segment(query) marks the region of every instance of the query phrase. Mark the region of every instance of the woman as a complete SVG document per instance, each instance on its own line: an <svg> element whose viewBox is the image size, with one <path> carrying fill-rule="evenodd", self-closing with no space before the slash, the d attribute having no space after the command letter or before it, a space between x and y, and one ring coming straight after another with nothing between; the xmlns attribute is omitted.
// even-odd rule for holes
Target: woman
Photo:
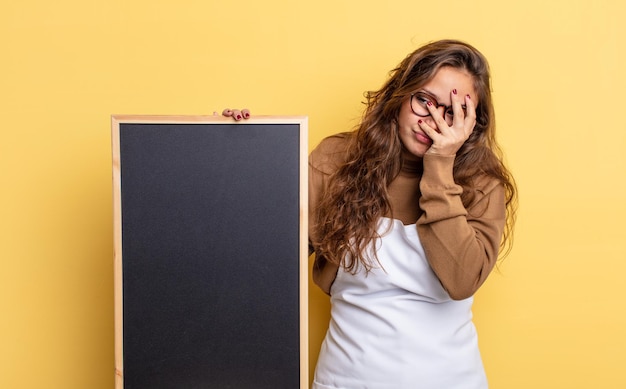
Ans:
<svg viewBox="0 0 626 389"><path fill-rule="evenodd" d="M514 181L502 162L495 138L495 125L487 60L474 47L460 41L442 40L422 46L403 60L380 90L367 93L366 108L361 122L355 131L325 138L310 155L309 186L310 242L316 256L313 270L314 282L331 297L331 320L319 357L312 389L487 388L487 382L481 360L471 310L474 294L486 279L496 263L500 250L509 248L514 218L516 193Z"/></svg>

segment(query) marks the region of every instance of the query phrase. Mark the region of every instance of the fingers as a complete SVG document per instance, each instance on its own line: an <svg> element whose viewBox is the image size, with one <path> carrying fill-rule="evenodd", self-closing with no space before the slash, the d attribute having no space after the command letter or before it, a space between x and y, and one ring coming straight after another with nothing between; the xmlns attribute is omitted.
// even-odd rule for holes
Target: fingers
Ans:
<svg viewBox="0 0 626 389"><path fill-rule="evenodd" d="M476 121L476 114L474 102L469 95L460 96L455 88L450 92L451 102L451 107L441 109L437 107L431 102L427 103L427 108L431 116L432 120L421 120L417 123L424 133L432 139L433 143L427 152L432 153L448 155L452 155L456 153L469 137L473 131Z"/></svg>
<svg viewBox="0 0 626 389"><path fill-rule="evenodd" d="M458 94L457 89L453 89L450 93L451 101L451 106L442 110L443 105L435 106L432 102L428 102L427 108L436 125L438 132L444 134L449 133L450 130L457 131L461 131L469 136L476 122L476 116L475 105L469 94L462 96ZM449 112L451 107L452 113Z"/></svg>
<svg viewBox="0 0 626 389"><path fill-rule="evenodd" d="M228 109L228 108L224 110L222 114L227 117L231 117L237 121L241 120L242 119L242 115L240 110L236 109Z"/></svg>
<svg viewBox="0 0 626 389"><path fill-rule="evenodd" d="M431 127L428 123L422 120L418 120L418 125L423 132L424 132L434 143L436 139L439 140L438 137L441 137L441 135L437 128L435 128Z"/></svg>
<svg viewBox="0 0 626 389"><path fill-rule="evenodd" d="M466 104L463 100L458 94L457 90L453 89L451 93L451 98L453 114L452 126L458 128L463 127L465 119L465 114Z"/></svg>
<svg viewBox="0 0 626 389"><path fill-rule="evenodd" d="M457 147L457 143L454 138L442 134L440 130L429 125L426 121L422 120L418 120L418 125L423 132L432 140L432 143L426 152L428 154L451 155L455 155L457 150L460 146Z"/></svg>
<svg viewBox="0 0 626 389"><path fill-rule="evenodd" d="M427 106L427 108L437 127L436 129L440 134L443 130L448 128L448 124L445 120L445 119L435 105L430 101L428 101Z"/></svg>
<svg viewBox="0 0 626 389"><path fill-rule="evenodd" d="M476 106L474 102L471 98L470 95L466 95L465 98L465 107L466 105L465 114L466 122L471 123L471 126L473 130L473 128L476 122Z"/></svg>
<svg viewBox="0 0 626 389"><path fill-rule="evenodd" d="M230 109L228 108L223 110L222 115L226 117L231 117L235 120L237 121L250 118L251 115L249 109L244 109L240 110L236 109Z"/></svg>

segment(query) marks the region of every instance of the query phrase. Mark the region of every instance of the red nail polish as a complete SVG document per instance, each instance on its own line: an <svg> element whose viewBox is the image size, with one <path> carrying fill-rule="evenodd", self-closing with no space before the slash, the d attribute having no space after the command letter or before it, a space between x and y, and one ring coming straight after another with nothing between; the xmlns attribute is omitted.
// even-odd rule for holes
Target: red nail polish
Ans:
<svg viewBox="0 0 626 389"><path fill-rule="evenodd" d="M453 91L452 91L454 95L457 95L457 89L453 89Z"/></svg>
<svg viewBox="0 0 626 389"><path fill-rule="evenodd" d="M465 96L469 99L470 99L470 95L468 94Z"/></svg>
<svg viewBox="0 0 626 389"><path fill-rule="evenodd" d="M242 116L241 118L241 115L237 115L236 119L239 120L241 120Z"/></svg>
<svg viewBox="0 0 626 389"><path fill-rule="evenodd" d="M434 104L430 101L428 101L427 104L428 106L432 106Z"/></svg>
<svg viewBox="0 0 626 389"><path fill-rule="evenodd" d="M422 122L422 121L420 118L418 121L418 124L421 124Z"/></svg>

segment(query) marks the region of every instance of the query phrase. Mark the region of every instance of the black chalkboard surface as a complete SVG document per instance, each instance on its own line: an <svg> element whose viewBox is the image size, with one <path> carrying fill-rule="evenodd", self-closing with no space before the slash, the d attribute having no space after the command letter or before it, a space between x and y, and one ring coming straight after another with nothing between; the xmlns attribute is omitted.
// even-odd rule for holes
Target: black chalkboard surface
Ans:
<svg viewBox="0 0 626 389"><path fill-rule="evenodd" d="M259 117L240 122L220 117L180 117L114 116L112 120L115 246L116 368L116 388L136 389L181 388L288 389L308 387L307 280L306 168L307 120L303 117Z"/></svg>

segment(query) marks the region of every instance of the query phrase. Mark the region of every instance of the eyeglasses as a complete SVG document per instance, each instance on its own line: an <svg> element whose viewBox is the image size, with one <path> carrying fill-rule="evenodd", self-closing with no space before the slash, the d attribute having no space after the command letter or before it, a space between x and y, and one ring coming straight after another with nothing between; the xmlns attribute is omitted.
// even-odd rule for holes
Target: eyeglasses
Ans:
<svg viewBox="0 0 626 389"><path fill-rule="evenodd" d="M439 110L443 107L443 111L440 111L444 119L448 125L453 125L453 120L454 114L452 106L447 106L439 103L430 95L423 92L417 92L411 94L411 100L410 102L411 108L414 114L421 117L431 116L427 106L429 102L437 109ZM466 107L464 104L462 108L465 114Z"/></svg>

